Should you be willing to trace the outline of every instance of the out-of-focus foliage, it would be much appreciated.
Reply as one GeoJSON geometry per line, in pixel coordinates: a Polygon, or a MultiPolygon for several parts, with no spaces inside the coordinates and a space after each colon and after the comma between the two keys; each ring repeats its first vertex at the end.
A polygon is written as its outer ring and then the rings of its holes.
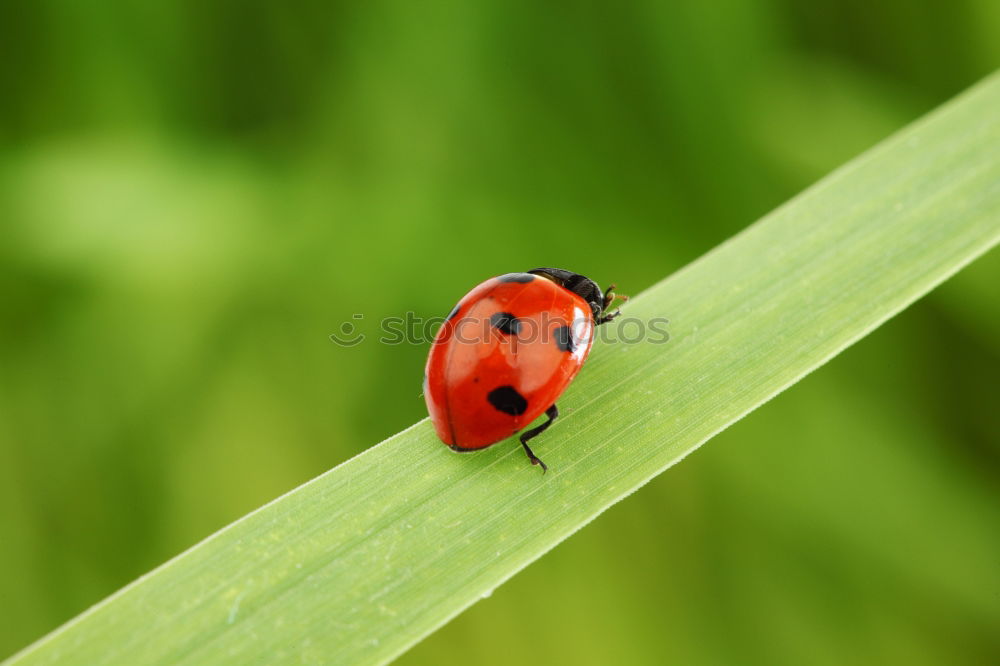
{"type": "MultiPolygon", "coordinates": [[[[377,344],[381,317],[443,315],[459,295],[485,276],[542,265],[566,266],[634,293],[695,257],[845,160],[1000,65],[1000,6],[987,0],[859,2],[590,3],[574,8],[525,2],[423,3],[73,3],[46,1],[0,4],[0,655],[9,654],[208,533],[425,415],[419,387],[425,346],[377,344]],[[354,322],[369,340],[350,349],[328,341],[344,322],[354,322]]],[[[401,663],[972,663],[997,660],[1000,580],[998,540],[996,376],[1000,366],[999,262],[994,252],[817,374],[730,430],[406,655],[401,663]]]]}

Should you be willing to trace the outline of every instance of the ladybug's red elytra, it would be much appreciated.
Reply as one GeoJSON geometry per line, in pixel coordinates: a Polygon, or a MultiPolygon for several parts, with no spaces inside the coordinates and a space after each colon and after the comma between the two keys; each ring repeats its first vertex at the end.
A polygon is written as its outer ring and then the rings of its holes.
{"type": "Polygon", "coordinates": [[[513,435],[544,412],[548,420],[520,435],[520,441],[532,464],[548,468],[532,451],[527,442],[548,428],[558,416],[557,400],[581,368],[590,351],[595,327],[616,318],[620,311],[608,312],[615,298],[628,299],[614,294],[614,284],[603,293],[595,282],[582,275],[555,268],[538,268],[522,273],[510,273],[484,281],[461,299],[439,330],[430,351],[424,377],[424,397],[438,437],[455,452],[468,452],[482,449],[513,435]]]}

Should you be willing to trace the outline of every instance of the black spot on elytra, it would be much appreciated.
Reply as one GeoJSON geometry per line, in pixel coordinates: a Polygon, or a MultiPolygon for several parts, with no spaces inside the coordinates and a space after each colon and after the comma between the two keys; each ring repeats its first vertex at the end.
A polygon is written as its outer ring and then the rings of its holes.
{"type": "Polygon", "coordinates": [[[446,321],[450,321],[452,319],[457,315],[461,308],[461,303],[455,305],[451,312],[450,312],[446,318],[446,321]]]}
{"type": "Polygon", "coordinates": [[[571,327],[567,325],[564,325],[554,331],[554,339],[558,348],[562,351],[571,353],[575,351],[576,345],[571,327]]]}
{"type": "Polygon", "coordinates": [[[497,388],[489,392],[487,398],[491,405],[496,409],[507,414],[515,416],[522,414],[527,410],[527,401],[513,386],[505,385],[497,388]]]}
{"type": "Polygon", "coordinates": [[[517,335],[520,328],[520,323],[514,315],[508,312],[497,312],[490,317],[490,325],[506,335],[517,335]]]}
{"type": "Polygon", "coordinates": [[[535,279],[534,275],[527,273],[510,273],[497,277],[498,281],[502,283],[529,283],[535,279]]]}

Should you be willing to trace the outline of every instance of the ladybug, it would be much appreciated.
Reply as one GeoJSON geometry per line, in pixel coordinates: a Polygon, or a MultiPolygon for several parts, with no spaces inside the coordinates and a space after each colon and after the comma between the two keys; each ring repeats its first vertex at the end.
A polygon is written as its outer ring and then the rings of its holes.
{"type": "Polygon", "coordinates": [[[455,452],[469,452],[483,449],[520,431],[544,412],[548,419],[539,426],[523,432],[519,439],[531,463],[547,471],[547,467],[532,451],[527,442],[547,429],[559,415],[555,402],[582,367],[590,351],[595,327],[616,318],[620,311],[608,312],[615,298],[628,299],[614,294],[614,284],[603,293],[596,283],[583,275],[556,268],[537,268],[526,272],[510,273],[489,279],[472,289],[455,306],[435,336],[426,365],[423,392],[432,422],[440,439],[455,452]]]}

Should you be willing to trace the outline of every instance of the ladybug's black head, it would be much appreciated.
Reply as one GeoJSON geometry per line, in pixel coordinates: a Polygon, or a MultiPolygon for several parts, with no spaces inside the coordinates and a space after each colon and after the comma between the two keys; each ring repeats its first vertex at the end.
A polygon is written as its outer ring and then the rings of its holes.
{"type": "Polygon", "coordinates": [[[544,267],[530,270],[528,273],[537,275],[550,280],[570,291],[580,296],[590,305],[594,319],[597,321],[601,315],[605,306],[605,300],[603,292],[597,284],[585,276],[561,269],[544,267]]]}

